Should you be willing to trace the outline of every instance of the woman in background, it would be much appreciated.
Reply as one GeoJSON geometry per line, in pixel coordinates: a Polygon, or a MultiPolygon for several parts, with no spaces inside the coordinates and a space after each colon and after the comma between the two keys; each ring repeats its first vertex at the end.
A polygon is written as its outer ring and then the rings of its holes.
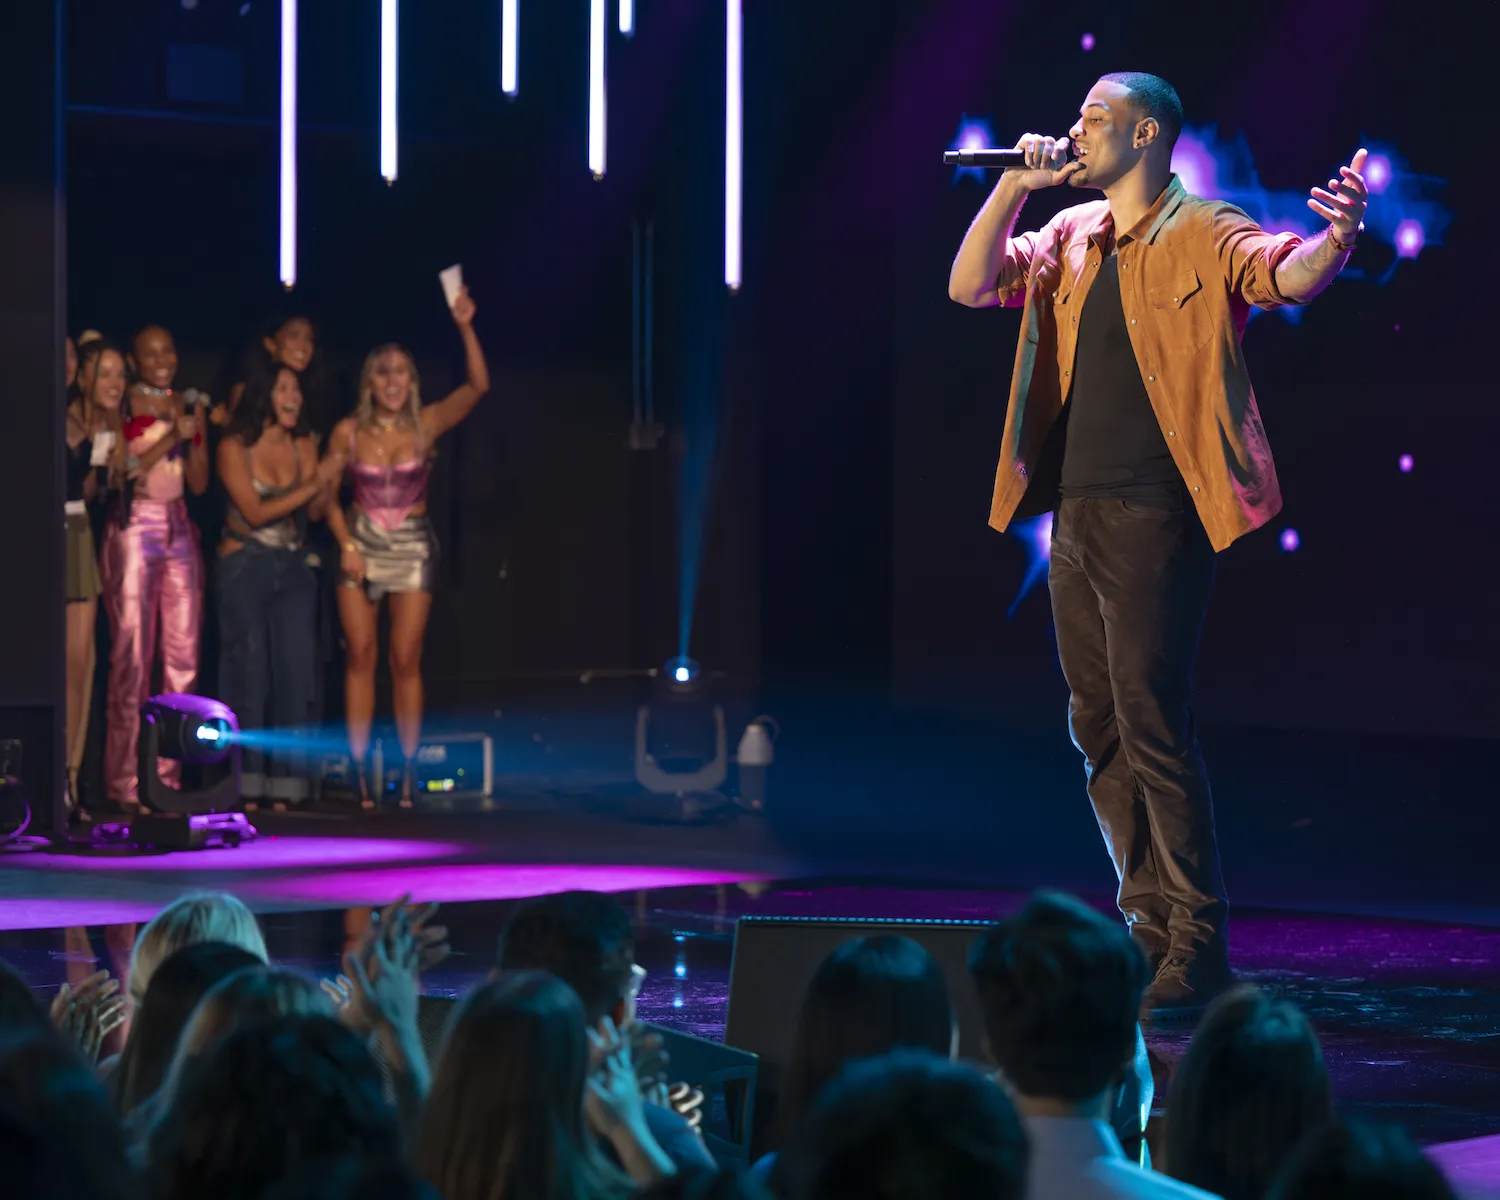
{"type": "Polygon", "coordinates": [[[467,381],[440,402],[422,406],[417,371],[408,352],[391,344],[372,351],[362,369],[358,411],[334,427],[327,452],[346,464],[353,482],[353,501],[348,513],[336,502],[329,506],[328,521],[341,547],[341,586],[338,600],[346,647],[345,714],[362,807],[376,807],[384,780],[370,781],[367,762],[374,713],[378,613],[381,599],[390,595],[390,665],[396,726],[405,761],[399,804],[410,807],[414,785],[413,765],[420,739],[424,700],[421,657],[439,548],[425,506],[435,441],[469,415],[490,386],[487,365],[472,323],[476,307],[464,288],[453,303],[452,314],[464,341],[467,381]]]}
{"type": "Polygon", "coordinates": [[[125,449],[120,410],[126,387],[125,357],[118,348],[97,337],[84,342],[83,350],[72,358],[70,386],[74,393],[66,411],[67,495],[65,506],[66,566],[66,735],[69,817],[82,820],[79,779],[87,738],[94,672],[98,598],[102,589],[90,508],[122,480],[125,449]]]}
{"type": "MultiPolygon", "coordinates": [[[[217,467],[228,502],[216,569],[220,648],[219,697],[236,712],[241,729],[301,729],[308,725],[315,688],[317,582],[303,558],[309,521],[321,519],[329,493],[341,473],[342,463],[332,457],[319,465],[316,441],[303,423],[303,400],[296,371],[284,365],[251,372],[217,453],[217,467]]],[[[241,791],[247,801],[299,802],[309,796],[303,755],[278,754],[269,763],[260,749],[244,748],[241,791]]]]}
{"type": "Polygon", "coordinates": [[[250,377],[268,365],[287,366],[303,380],[311,365],[317,348],[316,331],[310,318],[302,314],[273,317],[259,341],[241,365],[238,379],[231,386],[227,401],[214,406],[210,415],[211,424],[221,429],[228,428],[241,400],[250,377]]]}
{"type": "MultiPolygon", "coordinates": [[[[210,482],[202,410],[190,406],[173,389],[179,358],[170,332],[152,324],[135,335],[132,364],[138,377],[127,393],[124,427],[127,480],[107,529],[102,555],[104,591],[112,632],[105,759],[108,798],[127,810],[138,809],[137,747],[141,706],[150,696],[158,623],[160,627],[164,692],[193,692],[197,677],[204,570],[198,532],[188,514],[184,498],[185,488],[201,497],[210,482]]],[[[180,777],[180,763],[162,758],[158,770],[163,781],[175,788],[180,777]]]]}

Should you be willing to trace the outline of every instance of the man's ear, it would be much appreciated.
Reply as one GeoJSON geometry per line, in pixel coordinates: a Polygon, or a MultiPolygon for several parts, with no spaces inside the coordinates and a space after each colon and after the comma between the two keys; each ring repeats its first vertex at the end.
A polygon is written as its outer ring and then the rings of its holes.
{"type": "Polygon", "coordinates": [[[1147,117],[1137,123],[1133,146],[1140,149],[1146,147],[1156,140],[1160,131],[1159,125],[1155,118],[1147,117]]]}

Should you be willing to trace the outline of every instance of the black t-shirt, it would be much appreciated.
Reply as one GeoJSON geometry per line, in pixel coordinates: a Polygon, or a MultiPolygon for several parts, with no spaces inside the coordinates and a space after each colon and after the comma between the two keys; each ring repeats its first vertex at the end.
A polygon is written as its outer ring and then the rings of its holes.
{"type": "Polygon", "coordinates": [[[1121,298],[1118,256],[1109,254],[1087,295],[1078,330],[1061,477],[1062,497],[1103,497],[1146,500],[1171,498],[1182,493],[1184,486],[1153,410],[1131,344],[1121,298]]]}

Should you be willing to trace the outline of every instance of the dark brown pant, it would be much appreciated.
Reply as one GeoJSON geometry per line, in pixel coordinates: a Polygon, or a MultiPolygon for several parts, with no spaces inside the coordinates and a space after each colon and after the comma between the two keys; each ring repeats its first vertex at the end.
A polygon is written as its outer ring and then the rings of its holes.
{"type": "Polygon", "coordinates": [[[1215,835],[1210,789],[1193,719],[1192,680],[1200,632],[1214,572],[1215,555],[1189,498],[1148,503],[1114,499],[1064,499],[1054,515],[1049,580],[1059,658],[1070,692],[1070,727],[1074,743],[1085,756],[1089,795],[1119,878],[1119,905],[1138,943],[1154,961],[1165,954],[1223,953],[1227,907],[1215,835]]]}

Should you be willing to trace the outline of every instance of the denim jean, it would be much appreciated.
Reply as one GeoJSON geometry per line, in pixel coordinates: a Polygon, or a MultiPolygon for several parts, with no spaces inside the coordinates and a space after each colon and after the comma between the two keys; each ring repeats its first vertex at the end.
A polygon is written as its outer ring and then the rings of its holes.
{"type": "Polygon", "coordinates": [[[1223,953],[1228,906],[1221,874],[1208,777],[1197,737],[1192,701],[1192,680],[1201,628],[1215,570],[1215,555],[1189,497],[1149,502],[1107,498],[1064,498],[1054,516],[1049,581],[1059,657],[1070,692],[1070,728],[1074,742],[1085,757],[1089,796],[1119,879],[1119,905],[1138,944],[1154,962],[1167,954],[1223,953]]]}
{"type": "Polygon", "coordinates": [[[252,738],[242,753],[242,793],[248,799],[299,800],[309,796],[307,752],[296,748],[301,736],[307,734],[315,695],[317,583],[301,552],[270,548],[248,541],[242,548],[219,559],[217,576],[220,631],[220,698],[235,711],[242,731],[273,729],[290,735],[285,748],[269,753],[252,738]]]}

